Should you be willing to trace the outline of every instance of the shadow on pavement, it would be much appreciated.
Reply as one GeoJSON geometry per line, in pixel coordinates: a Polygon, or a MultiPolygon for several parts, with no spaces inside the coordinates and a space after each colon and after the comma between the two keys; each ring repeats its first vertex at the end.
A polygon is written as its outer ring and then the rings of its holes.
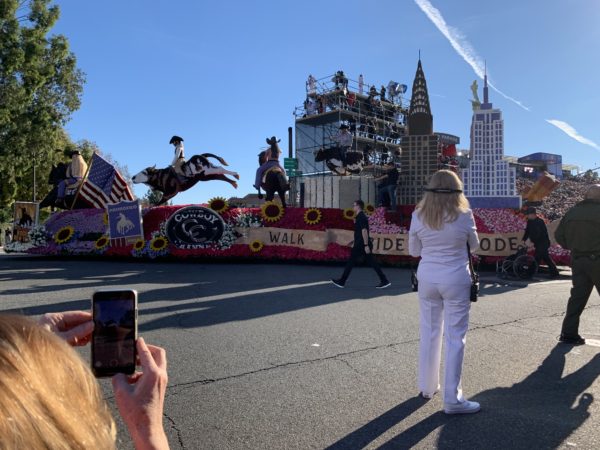
{"type": "MultiPolygon", "coordinates": [[[[378,448],[381,449],[408,449],[417,445],[431,433],[440,428],[437,449],[548,449],[557,448],[590,417],[589,408],[594,399],[590,393],[585,392],[600,374],[600,354],[595,355],[588,363],[576,371],[563,377],[566,355],[572,349],[570,345],[557,344],[536,371],[522,381],[508,388],[495,388],[480,393],[470,399],[481,403],[482,410],[478,414],[459,416],[449,416],[439,411],[399,434],[378,448]]],[[[335,449],[364,447],[401,421],[423,404],[418,404],[419,398],[413,398],[387,412],[329,447],[335,449]]]]}

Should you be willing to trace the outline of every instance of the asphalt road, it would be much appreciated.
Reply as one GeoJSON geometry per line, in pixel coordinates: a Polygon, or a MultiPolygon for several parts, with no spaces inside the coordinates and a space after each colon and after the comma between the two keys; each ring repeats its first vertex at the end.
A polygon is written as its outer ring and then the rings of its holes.
{"type": "MultiPolygon", "coordinates": [[[[0,254],[0,310],[36,315],[46,312],[89,308],[89,299],[94,289],[114,287],[139,290],[140,332],[147,342],[166,347],[169,361],[169,379],[164,422],[172,449],[313,449],[400,448],[493,449],[600,448],[600,402],[594,400],[600,393],[600,300],[595,291],[582,318],[580,333],[590,340],[586,346],[574,347],[556,343],[570,287],[568,274],[556,280],[499,283],[493,274],[484,274],[482,296],[472,308],[463,376],[464,395],[481,403],[482,412],[467,416],[445,416],[439,395],[428,402],[417,397],[416,374],[418,335],[418,300],[411,290],[408,270],[385,268],[393,286],[385,290],[373,289],[378,280],[370,268],[356,269],[344,290],[334,287],[326,281],[342,272],[339,266],[130,262],[79,260],[55,260],[0,254]]],[[[119,422],[119,449],[134,448],[119,422]]],[[[102,381],[109,403],[113,404],[109,382],[102,381]]]]}

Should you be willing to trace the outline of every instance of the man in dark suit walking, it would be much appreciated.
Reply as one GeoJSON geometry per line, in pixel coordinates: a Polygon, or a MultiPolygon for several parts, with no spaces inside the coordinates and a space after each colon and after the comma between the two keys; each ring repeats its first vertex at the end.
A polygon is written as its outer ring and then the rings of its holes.
{"type": "Polygon", "coordinates": [[[375,270],[380,280],[380,284],[375,287],[381,289],[389,287],[391,284],[381,269],[372,253],[372,245],[369,239],[369,226],[367,217],[363,210],[364,208],[364,202],[361,200],[356,200],[352,206],[355,212],[354,241],[349,261],[347,263],[341,278],[330,280],[334,285],[340,288],[344,288],[346,282],[354,266],[360,259],[365,258],[366,262],[375,270]]]}

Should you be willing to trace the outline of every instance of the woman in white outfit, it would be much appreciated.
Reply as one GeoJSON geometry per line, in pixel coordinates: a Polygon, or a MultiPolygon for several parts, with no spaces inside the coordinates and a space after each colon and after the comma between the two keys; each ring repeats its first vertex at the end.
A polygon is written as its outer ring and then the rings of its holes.
{"type": "Polygon", "coordinates": [[[420,340],[418,386],[423,397],[430,398],[439,390],[439,375],[442,341],[442,330],[445,337],[445,366],[443,400],[446,414],[479,412],[480,403],[465,400],[462,393],[461,376],[470,306],[470,287],[471,281],[468,263],[467,241],[472,250],[479,246],[474,219],[467,200],[462,191],[462,183],[454,171],[440,170],[433,175],[423,197],[413,214],[409,235],[409,251],[412,256],[422,256],[417,273],[420,308],[420,340]]]}

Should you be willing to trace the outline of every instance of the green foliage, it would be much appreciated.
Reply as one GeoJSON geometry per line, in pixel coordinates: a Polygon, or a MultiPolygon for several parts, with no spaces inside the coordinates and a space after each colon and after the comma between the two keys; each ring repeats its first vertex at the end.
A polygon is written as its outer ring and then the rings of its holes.
{"type": "MultiPolygon", "coordinates": [[[[162,197],[162,192],[150,189],[149,188],[147,192],[144,196],[141,203],[150,206],[154,206],[158,205],[162,197]]],[[[172,201],[168,201],[165,205],[172,205],[172,201]]]]}
{"type": "Polygon", "coordinates": [[[34,166],[36,198],[41,199],[50,189],[46,182],[53,163],[64,160],[63,151],[76,145],[72,143],[63,128],[73,112],[80,108],[80,99],[84,82],[84,75],[76,66],[76,58],[70,50],[67,39],[61,35],[47,36],[59,17],[59,7],[50,4],[50,0],[0,0],[0,100],[0,196],[0,208],[7,210],[15,200],[32,200],[34,190],[34,166]]]}
{"type": "Polygon", "coordinates": [[[590,182],[596,182],[598,179],[598,173],[590,169],[583,174],[583,179],[590,182]]]}

